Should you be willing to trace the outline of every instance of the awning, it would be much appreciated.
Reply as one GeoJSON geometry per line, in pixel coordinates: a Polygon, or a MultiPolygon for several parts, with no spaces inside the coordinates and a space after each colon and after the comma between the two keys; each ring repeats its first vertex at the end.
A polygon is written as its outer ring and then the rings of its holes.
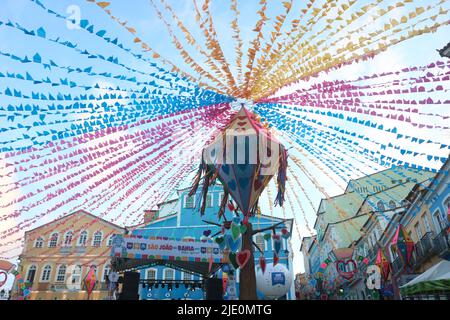
{"type": "Polygon", "coordinates": [[[400,288],[402,295],[406,296],[411,295],[424,294],[434,292],[450,292],[450,261],[443,260],[409,282],[400,288]]]}

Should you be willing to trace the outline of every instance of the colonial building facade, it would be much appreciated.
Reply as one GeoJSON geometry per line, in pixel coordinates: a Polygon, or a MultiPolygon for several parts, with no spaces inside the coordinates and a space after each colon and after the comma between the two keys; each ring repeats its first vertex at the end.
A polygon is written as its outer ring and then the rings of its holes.
{"type": "MultiPolygon", "coordinates": [[[[207,234],[213,235],[221,229],[205,221],[218,223],[217,213],[223,196],[223,189],[220,184],[209,187],[205,213],[202,217],[198,211],[200,195],[200,190],[192,197],[188,197],[189,189],[178,190],[176,197],[160,205],[155,218],[146,225],[132,231],[132,235],[148,237],[163,237],[186,240],[192,239],[199,240],[207,234]]],[[[140,271],[140,300],[154,300],[175,299],[190,300],[205,299],[205,294],[201,284],[203,279],[197,274],[174,269],[167,266],[160,265],[147,268],[143,267],[140,271]],[[157,285],[149,285],[158,281],[162,282],[157,285]],[[173,285],[167,285],[173,280],[173,285]]],[[[261,249],[268,264],[273,262],[273,239],[266,240],[263,233],[254,236],[254,243],[261,249]]],[[[279,255],[279,264],[283,264],[293,276],[292,252],[288,239],[283,239],[281,251],[279,255]]],[[[284,220],[279,218],[261,214],[250,219],[254,229],[262,229],[276,224],[284,220]]],[[[287,220],[276,229],[286,228],[292,232],[292,220],[287,220]]],[[[295,299],[294,280],[292,286],[284,299],[295,299]]],[[[261,253],[255,248],[255,265],[258,269],[258,263],[261,253]]],[[[223,279],[228,276],[220,271],[216,276],[223,279]]],[[[228,218],[232,218],[232,213],[227,208],[225,214],[228,218]]],[[[239,291],[239,271],[237,271],[237,294],[239,291]]],[[[260,298],[265,298],[262,294],[258,293],[260,298]]]]}
{"type": "MultiPolygon", "coordinates": [[[[25,232],[25,242],[23,251],[19,258],[18,272],[22,275],[23,279],[31,285],[29,300],[83,300],[88,298],[87,292],[84,287],[83,281],[91,267],[95,268],[97,283],[89,299],[100,300],[108,297],[108,288],[106,282],[107,276],[110,271],[110,252],[114,234],[122,234],[125,230],[118,226],[84,211],[80,210],[29,231],[25,232]]],[[[16,282],[13,287],[13,297],[17,286],[16,282]]]]}
{"type": "MultiPolygon", "coordinates": [[[[380,291],[367,290],[365,282],[367,265],[375,263],[378,249],[383,241],[388,225],[398,218],[401,213],[406,211],[409,206],[405,199],[417,184],[427,184],[436,175],[431,171],[400,167],[394,167],[389,169],[349,181],[344,194],[322,200],[318,209],[316,222],[314,227],[317,232],[316,240],[306,239],[302,244],[306,273],[305,277],[309,280],[307,287],[303,289],[312,299],[311,292],[318,299],[322,297],[338,299],[379,299],[380,291]],[[355,275],[349,280],[343,278],[334,264],[333,251],[352,247],[354,253],[352,258],[364,259],[365,263],[358,262],[359,267],[355,275]]],[[[386,295],[392,293],[385,291],[386,295]]]]}

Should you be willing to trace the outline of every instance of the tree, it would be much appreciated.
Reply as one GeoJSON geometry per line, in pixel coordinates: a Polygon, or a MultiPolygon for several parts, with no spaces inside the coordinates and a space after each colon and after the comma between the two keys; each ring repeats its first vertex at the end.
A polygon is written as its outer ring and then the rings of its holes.
{"type": "MultiPolygon", "coordinates": [[[[262,250],[258,246],[253,240],[253,237],[258,234],[266,231],[271,230],[275,233],[276,228],[286,223],[287,219],[284,220],[273,225],[265,228],[257,229],[253,230],[253,226],[249,221],[245,223],[246,227],[246,231],[242,235],[242,245],[241,250],[249,250],[250,256],[248,263],[242,268],[240,268],[239,283],[240,283],[239,296],[240,300],[258,300],[256,289],[256,277],[254,253],[255,248],[262,253],[262,250]]],[[[203,220],[206,223],[217,226],[222,227],[221,224],[209,221],[203,220]]],[[[238,214],[236,209],[234,214],[238,214]]],[[[218,235],[220,233],[216,233],[214,236],[218,235]]],[[[224,215],[225,221],[227,221],[225,216],[224,215]]],[[[241,222],[242,225],[245,222],[241,222]]]]}

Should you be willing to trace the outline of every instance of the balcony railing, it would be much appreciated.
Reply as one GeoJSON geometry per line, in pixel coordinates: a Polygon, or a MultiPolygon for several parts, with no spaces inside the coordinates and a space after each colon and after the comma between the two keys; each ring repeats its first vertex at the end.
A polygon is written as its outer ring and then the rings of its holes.
{"type": "MultiPolygon", "coordinates": [[[[35,290],[38,291],[45,291],[62,292],[60,291],[76,292],[84,290],[84,286],[83,283],[68,284],[64,282],[57,282],[51,283],[45,282],[42,282],[38,283],[35,290]]],[[[108,287],[107,283],[103,282],[97,282],[97,283],[94,289],[96,291],[107,291],[108,287]]]]}
{"type": "MultiPolygon", "coordinates": [[[[416,270],[427,260],[433,256],[437,255],[441,256],[448,255],[450,251],[450,241],[447,234],[447,230],[442,230],[435,238],[433,232],[427,232],[415,245],[414,249],[412,253],[411,262],[411,266],[416,270]]],[[[398,256],[391,264],[393,273],[395,275],[399,275],[404,271],[405,267],[404,263],[402,258],[398,256]]]]}
{"type": "Polygon", "coordinates": [[[442,256],[448,254],[450,249],[450,242],[448,233],[446,229],[444,229],[433,239],[434,249],[434,250],[437,255],[442,256]]]}
{"type": "Polygon", "coordinates": [[[396,275],[400,273],[404,270],[404,264],[403,259],[399,256],[397,256],[393,262],[392,265],[392,270],[394,275],[396,275]]]}
{"type": "Polygon", "coordinates": [[[85,254],[87,250],[86,246],[64,246],[60,248],[60,254],[62,255],[77,254],[82,255],[80,254],[85,254]]]}
{"type": "Polygon", "coordinates": [[[413,257],[413,266],[417,266],[421,264],[429,258],[435,254],[433,248],[434,250],[433,241],[433,233],[431,232],[427,232],[420,240],[418,243],[416,243],[414,252],[413,257]]]}

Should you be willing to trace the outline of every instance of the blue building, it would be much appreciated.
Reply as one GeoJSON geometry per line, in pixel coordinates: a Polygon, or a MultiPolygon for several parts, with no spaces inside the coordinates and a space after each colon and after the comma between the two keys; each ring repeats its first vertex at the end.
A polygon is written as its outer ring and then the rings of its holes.
{"type": "MultiPolygon", "coordinates": [[[[154,212],[154,219],[144,226],[132,231],[132,235],[147,237],[165,237],[182,240],[198,240],[207,235],[214,235],[220,232],[220,227],[206,223],[205,221],[219,223],[217,215],[224,192],[220,183],[209,188],[205,213],[202,217],[199,212],[201,190],[191,197],[188,196],[189,188],[178,190],[176,197],[164,203],[160,204],[158,210],[154,212]]],[[[177,299],[205,299],[205,293],[202,285],[203,281],[201,275],[161,265],[157,265],[150,267],[140,267],[140,282],[139,291],[141,300],[156,299],[177,299]],[[189,284],[181,284],[181,280],[189,284]],[[156,282],[160,284],[148,285],[156,282]]],[[[267,264],[273,262],[272,240],[264,240],[264,232],[256,235],[253,240],[264,253],[267,264]]],[[[255,229],[262,229],[283,221],[282,219],[262,214],[249,219],[255,229]]],[[[279,257],[279,264],[283,264],[293,274],[292,255],[288,240],[282,238],[282,247],[279,257]]],[[[277,226],[277,230],[285,228],[291,232],[292,226],[292,220],[288,220],[277,226]]],[[[290,299],[295,299],[294,283],[285,298],[290,299]]],[[[255,266],[259,269],[259,251],[255,249],[255,266]]],[[[236,279],[236,289],[239,293],[239,270],[237,270],[236,279]]],[[[225,215],[228,219],[232,219],[232,214],[227,207],[225,215]]],[[[215,275],[218,278],[222,278],[222,270],[218,270],[215,275]]],[[[263,299],[263,295],[258,291],[258,296],[263,299]]]]}

